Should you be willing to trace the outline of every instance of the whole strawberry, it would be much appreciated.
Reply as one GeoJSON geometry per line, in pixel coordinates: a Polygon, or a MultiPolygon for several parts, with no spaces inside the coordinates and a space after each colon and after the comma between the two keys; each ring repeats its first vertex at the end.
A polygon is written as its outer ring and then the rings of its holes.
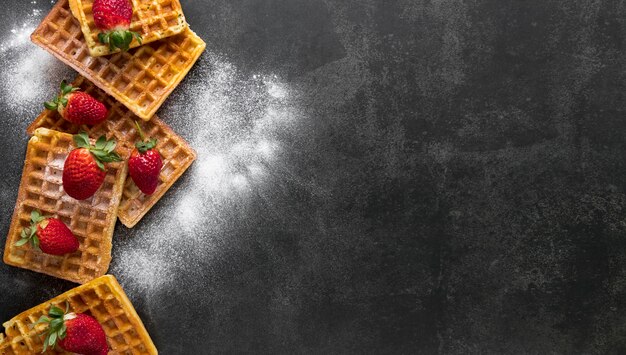
{"type": "Polygon", "coordinates": [[[21,246],[29,242],[35,249],[39,249],[44,253],[54,255],[62,255],[74,252],[79,248],[79,241],[65,224],[61,220],[54,218],[46,218],[37,210],[31,211],[31,226],[23,229],[21,233],[21,239],[14,245],[21,246]]]}
{"type": "Polygon", "coordinates": [[[44,341],[43,348],[43,353],[49,347],[54,349],[56,345],[68,352],[84,355],[104,355],[108,354],[108,346],[105,332],[96,319],[86,314],[68,313],[69,309],[68,303],[65,311],[55,306],[51,306],[48,316],[42,315],[36,324],[43,323],[48,323],[47,335],[44,341]]]}
{"type": "Polygon", "coordinates": [[[95,145],[91,145],[87,133],[81,132],[73,137],[77,148],[71,151],[65,161],[62,178],[63,188],[68,195],[79,200],[83,200],[93,196],[102,184],[106,175],[106,171],[104,163],[121,161],[120,157],[114,150],[116,146],[116,142],[112,140],[107,141],[105,136],[101,136],[96,142],[95,145]]]}
{"type": "Polygon", "coordinates": [[[135,148],[132,152],[128,161],[129,173],[131,177],[139,189],[145,194],[149,195],[154,193],[159,182],[159,175],[163,164],[162,159],[159,153],[155,148],[157,141],[156,139],[147,140],[139,124],[135,122],[136,126],[142,140],[136,142],[135,148]]]}
{"type": "Polygon", "coordinates": [[[54,100],[43,103],[47,109],[53,110],[57,110],[62,117],[70,122],[80,125],[84,124],[89,125],[95,125],[104,121],[108,115],[108,111],[105,105],[88,94],[84,92],[79,92],[79,88],[75,88],[63,81],[61,83],[61,94],[54,100]]]}
{"type": "Polygon", "coordinates": [[[127,51],[134,37],[141,45],[142,39],[138,32],[133,32],[129,30],[133,14],[132,4],[130,0],[93,0],[92,9],[95,25],[104,32],[99,33],[98,38],[102,44],[108,44],[111,51],[118,49],[123,51],[127,51]]]}

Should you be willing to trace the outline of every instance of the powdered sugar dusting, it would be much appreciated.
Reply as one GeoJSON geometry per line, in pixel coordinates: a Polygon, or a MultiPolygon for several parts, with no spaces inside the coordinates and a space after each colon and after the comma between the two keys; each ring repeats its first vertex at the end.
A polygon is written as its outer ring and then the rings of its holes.
{"type": "Polygon", "coordinates": [[[172,279],[184,277],[201,278],[206,269],[190,262],[210,263],[223,252],[224,231],[231,223],[246,223],[235,215],[244,216],[252,199],[261,196],[286,169],[280,157],[286,148],[283,138],[304,118],[297,104],[297,92],[277,76],[264,74],[244,76],[230,63],[217,55],[205,53],[179,90],[161,111],[160,116],[189,141],[199,157],[183,178],[184,186],[170,190],[157,210],[153,209],[133,231],[138,231],[136,236],[120,242],[123,250],[114,258],[112,270],[129,280],[124,284],[129,294],[160,290],[167,286],[172,279]]]}
{"type": "Polygon", "coordinates": [[[43,107],[42,103],[55,95],[60,81],[64,79],[71,80],[76,76],[72,70],[54,57],[30,42],[30,36],[46,13],[36,1],[30,1],[34,8],[25,16],[20,17],[21,23],[14,24],[9,32],[5,33],[0,42],[0,64],[3,69],[0,74],[2,82],[0,89],[8,107],[13,111],[15,119],[27,124],[34,119],[43,107]]]}

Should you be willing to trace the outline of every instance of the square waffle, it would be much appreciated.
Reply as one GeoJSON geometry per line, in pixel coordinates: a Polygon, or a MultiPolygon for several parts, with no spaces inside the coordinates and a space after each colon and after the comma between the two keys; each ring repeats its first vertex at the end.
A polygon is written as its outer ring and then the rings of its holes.
{"type": "Polygon", "coordinates": [[[124,162],[107,164],[107,174],[102,185],[95,195],[88,199],[80,201],[72,198],[65,193],[62,186],[62,172],[65,160],[68,154],[74,147],[72,135],[41,128],[36,130],[28,143],[25,162],[17,199],[4,251],[4,263],[11,265],[43,273],[78,283],[83,283],[105,274],[108,269],[111,258],[111,244],[116,218],[116,212],[121,199],[123,186],[127,171],[127,166],[124,162]],[[30,226],[30,212],[35,209],[41,210],[42,214],[61,219],[79,239],[80,247],[76,252],[62,256],[49,255],[34,249],[30,245],[14,246],[20,238],[21,229],[30,226]]]}
{"type": "MultiPolygon", "coordinates": [[[[134,308],[116,279],[110,275],[106,275],[93,280],[88,283],[70,290],[51,300],[24,312],[3,324],[6,335],[3,340],[0,332],[0,355],[12,355],[41,354],[43,347],[43,336],[38,335],[46,329],[46,325],[32,326],[41,316],[48,313],[51,305],[55,305],[64,310],[68,301],[71,312],[89,314],[97,320],[105,331],[111,354],[158,354],[157,350],[134,308]]],[[[49,350],[45,354],[70,354],[62,351],[49,350]]]]}
{"type": "Polygon", "coordinates": [[[123,53],[118,53],[108,57],[91,57],[78,22],[70,12],[68,0],[59,0],[50,12],[31,36],[31,40],[76,70],[101,89],[123,104],[143,120],[149,120],[192,67],[207,46],[193,31],[188,28],[180,34],[135,48],[123,53]]]}
{"type": "MultiPolygon", "coordinates": [[[[130,30],[139,33],[142,37],[142,44],[146,44],[181,33],[186,29],[187,25],[179,0],[131,0],[133,7],[133,16],[130,26],[130,30]]],[[[86,43],[91,56],[96,57],[111,54],[111,52],[108,45],[101,44],[98,39],[98,34],[102,31],[95,26],[92,10],[94,0],[69,0],[70,8],[72,13],[79,23],[86,43]]],[[[129,48],[137,47],[141,45],[135,38],[129,48]]],[[[115,52],[119,52],[118,48],[115,52]]]]}
{"type": "MultiPolygon", "coordinates": [[[[185,140],[174,132],[163,122],[155,116],[149,121],[140,123],[145,134],[158,140],[156,149],[160,152],[163,160],[163,167],[159,177],[160,181],[156,191],[151,195],[145,195],[137,187],[130,176],[126,179],[123,194],[117,214],[121,222],[129,228],[133,227],[183,174],[196,158],[196,153],[185,140]]],[[[121,149],[125,149],[129,155],[139,137],[134,124],[139,119],[125,107],[84,78],[79,76],[72,85],[80,88],[105,104],[109,110],[109,117],[102,123],[92,127],[75,125],[64,119],[56,111],[44,110],[34,122],[26,129],[30,135],[37,129],[42,127],[72,134],[76,134],[81,130],[87,131],[92,138],[105,134],[109,140],[113,136],[121,149]]]]}

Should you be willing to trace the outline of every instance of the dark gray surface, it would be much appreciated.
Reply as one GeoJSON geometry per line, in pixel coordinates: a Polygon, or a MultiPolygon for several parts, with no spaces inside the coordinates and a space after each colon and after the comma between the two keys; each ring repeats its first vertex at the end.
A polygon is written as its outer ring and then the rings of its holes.
{"type": "MultiPolygon", "coordinates": [[[[207,53],[158,113],[199,150],[199,161],[134,230],[117,225],[111,270],[125,287],[162,354],[247,353],[499,353],[624,353],[626,349],[626,213],[624,42],[626,7],[616,1],[442,1],[182,0],[190,24],[208,44],[207,53]]],[[[23,108],[9,102],[16,96],[3,85],[1,129],[2,233],[7,232],[19,181],[26,140],[24,129],[60,79],[49,74],[41,81],[51,89],[20,97],[23,108]]],[[[49,277],[0,265],[0,321],[73,286],[49,277]]],[[[5,1],[11,20],[0,24],[6,43],[24,18],[35,24],[50,7],[49,1],[5,1]]],[[[26,72],[9,63],[27,59],[26,54],[2,54],[4,82],[26,72]]],[[[69,74],[56,62],[51,72],[69,74]]]]}

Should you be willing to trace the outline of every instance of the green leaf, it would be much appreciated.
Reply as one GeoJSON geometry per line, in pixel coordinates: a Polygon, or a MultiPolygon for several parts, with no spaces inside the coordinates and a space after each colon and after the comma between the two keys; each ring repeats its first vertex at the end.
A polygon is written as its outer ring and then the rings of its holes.
{"type": "Polygon", "coordinates": [[[125,31],[123,35],[124,37],[124,46],[123,50],[128,50],[129,46],[133,39],[133,34],[129,31],[125,31]]]}
{"type": "Polygon", "coordinates": [[[56,102],[54,101],[48,101],[44,103],[45,108],[51,110],[57,110],[58,108],[58,106],[56,102]]]}
{"type": "Polygon", "coordinates": [[[64,313],[62,309],[56,306],[51,306],[50,310],[49,311],[49,316],[56,317],[63,317],[64,315],[64,313]]]}
{"type": "Polygon", "coordinates": [[[51,319],[45,315],[42,315],[37,322],[34,323],[34,325],[40,324],[43,323],[47,323],[51,321],[51,319]]]}
{"type": "Polygon", "coordinates": [[[108,142],[107,141],[106,136],[102,135],[97,140],[95,144],[95,148],[99,150],[103,150],[105,146],[106,146],[108,142]]]}
{"type": "Polygon", "coordinates": [[[109,155],[110,160],[111,158],[110,162],[118,162],[122,161],[122,160],[118,153],[114,152],[111,152],[109,155]]]}
{"type": "Polygon", "coordinates": [[[98,39],[100,43],[104,44],[108,44],[109,42],[109,38],[108,34],[104,33],[99,33],[98,35],[98,39]]]}
{"type": "Polygon", "coordinates": [[[86,132],[82,131],[81,132],[73,136],[73,139],[76,146],[80,148],[88,148],[90,147],[90,143],[89,138],[86,132]]]}
{"type": "Polygon", "coordinates": [[[116,31],[110,34],[110,41],[114,48],[122,48],[124,41],[123,35],[116,31]]]}
{"type": "Polygon", "coordinates": [[[133,35],[141,46],[142,42],[142,40],[143,40],[141,35],[140,34],[136,32],[132,32],[133,35]]]}
{"type": "Polygon", "coordinates": [[[28,238],[28,234],[30,233],[30,228],[29,227],[22,229],[22,230],[20,234],[21,238],[28,238]],[[28,229],[28,233],[27,231],[28,229]]]}
{"type": "Polygon", "coordinates": [[[50,335],[50,337],[48,341],[49,346],[52,347],[55,345],[57,339],[58,333],[56,332],[51,332],[50,335]]]}
{"type": "Polygon", "coordinates": [[[19,241],[15,243],[15,246],[19,247],[24,245],[28,243],[29,241],[29,239],[27,238],[23,238],[25,239],[20,239],[19,241]]]}
{"type": "Polygon", "coordinates": [[[69,86],[64,79],[61,83],[61,89],[62,95],[65,95],[71,92],[72,92],[73,88],[70,84],[69,86]]]}
{"type": "Polygon", "coordinates": [[[67,328],[65,324],[66,323],[64,323],[59,331],[59,337],[60,339],[64,339],[66,336],[66,332],[67,328]]]}
{"type": "Polygon", "coordinates": [[[62,317],[64,316],[62,314],[61,317],[52,319],[49,326],[51,331],[56,331],[60,328],[64,321],[62,317]]]}
{"type": "Polygon", "coordinates": [[[60,98],[59,101],[60,102],[63,107],[64,105],[64,107],[68,105],[68,99],[64,97],[62,98],[60,98]]]}
{"type": "Polygon", "coordinates": [[[35,249],[40,250],[40,241],[38,237],[37,236],[33,236],[32,239],[32,244],[35,249]]]}
{"type": "Polygon", "coordinates": [[[43,343],[43,348],[42,353],[45,353],[47,349],[48,345],[49,337],[50,339],[50,334],[48,334],[45,339],[43,343]]]}
{"type": "Polygon", "coordinates": [[[114,150],[117,144],[115,140],[109,140],[104,148],[105,151],[110,153],[111,152],[114,150]]]}
{"type": "Polygon", "coordinates": [[[99,160],[96,160],[96,163],[99,168],[104,171],[106,171],[106,170],[103,163],[99,160]]]}
{"type": "Polygon", "coordinates": [[[105,151],[101,150],[91,150],[91,153],[97,158],[102,160],[103,159],[107,157],[108,155],[105,151]]]}

